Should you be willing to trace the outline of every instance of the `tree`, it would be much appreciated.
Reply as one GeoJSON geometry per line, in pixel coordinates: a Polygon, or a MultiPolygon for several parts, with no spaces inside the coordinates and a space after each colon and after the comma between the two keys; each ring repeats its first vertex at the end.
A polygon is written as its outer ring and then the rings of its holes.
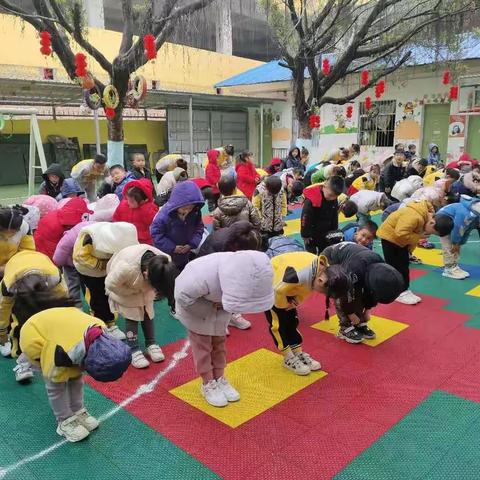
{"type": "MultiPolygon", "coordinates": [[[[47,31],[51,34],[52,50],[58,57],[71,80],[75,80],[75,52],[71,49],[74,41],[84,52],[92,56],[107,74],[119,93],[120,100],[113,119],[108,121],[108,140],[119,142],[123,141],[123,113],[130,75],[148,61],[144,53],[143,36],[147,34],[154,34],[157,52],[166,41],[178,20],[206,7],[215,0],[165,0],[161,1],[147,0],[142,8],[135,8],[130,0],[121,0],[123,19],[124,24],[120,48],[117,56],[112,60],[107,59],[102,52],[89,42],[87,35],[82,4],[82,0],[32,0],[35,15],[8,0],[0,0],[0,11],[15,15],[32,25],[38,31],[47,31]],[[138,30],[138,39],[134,35],[134,30],[138,30]]],[[[96,77],[95,85],[103,92],[105,85],[96,77]]],[[[117,159],[116,163],[123,163],[123,159],[117,159]]]]}
{"type": "Polygon", "coordinates": [[[260,0],[267,13],[270,25],[283,56],[283,65],[292,71],[294,105],[300,128],[298,137],[309,139],[311,135],[308,118],[313,106],[319,107],[328,103],[342,105],[354,99],[371,87],[382,78],[398,69],[412,57],[410,47],[420,34],[433,26],[439,25],[444,19],[455,20],[464,27],[469,15],[479,10],[479,0],[265,0],[260,0]],[[343,96],[335,96],[331,93],[334,86],[351,74],[360,72],[369,68],[372,72],[368,83],[343,96]],[[332,57],[330,73],[326,74],[322,71],[322,57],[327,54],[332,57]]]}

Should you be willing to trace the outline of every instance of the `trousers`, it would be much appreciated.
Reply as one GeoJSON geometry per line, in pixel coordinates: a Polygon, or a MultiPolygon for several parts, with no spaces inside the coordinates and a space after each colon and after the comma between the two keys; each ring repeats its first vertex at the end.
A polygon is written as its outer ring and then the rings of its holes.
{"type": "Polygon", "coordinates": [[[70,266],[63,266],[63,272],[67,285],[70,297],[75,300],[75,306],[80,309],[84,308],[83,307],[82,297],[81,294],[84,289],[81,282],[80,275],[74,267],[70,266]]]}
{"type": "Polygon", "coordinates": [[[303,338],[298,329],[299,321],[298,314],[296,309],[287,310],[278,308],[274,306],[270,311],[265,312],[266,317],[269,324],[269,330],[272,337],[277,348],[281,351],[287,350],[288,348],[292,349],[302,346],[303,338]]]}
{"type": "Polygon", "coordinates": [[[50,405],[58,423],[59,423],[71,417],[76,413],[83,408],[83,384],[84,386],[83,375],[77,378],[68,380],[67,382],[55,383],[48,380],[45,380],[46,389],[50,405]]]}
{"type": "Polygon", "coordinates": [[[143,321],[139,322],[134,320],[126,319],[126,329],[127,345],[131,348],[132,352],[140,350],[139,346],[138,337],[138,327],[140,322],[145,339],[145,346],[148,347],[155,344],[154,324],[154,320],[152,319],[145,313],[143,321]]]}
{"type": "Polygon", "coordinates": [[[223,376],[226,363],[226,350],[225,346],[226,336],[216,336],[202,335],[188,330],[188,334],[191,345],[194,364],[197,372],[202,378],[205,383],[223,376]]]}
{"type": "Polygon", "coordinates": [[[94,316],[104,321],[110,328],[114,323],[114,315],[110,310],[108,298],[105,292],[105,277],[93,277],[79,274],[81,281],[88,289],[90,293],[90,306],[92,311],[93,309],[94,316]]]}
{"type": "Polygon", "coordinates": [[[441,243],[444,262],[444,268],[453,268],[458,266],[460,254],[451,250],[453,245],[451,241],[450,236],[446,235],[448,236],[440,237],[440,241],[441,243]]]}
{"type": "Polygon", "coordinates": [[[382,239],[381,241],[385,262],[395,268],[402,276],[404,283],[405,290],[408,290],[410,285],[409,272],[409,251],[408,247],[401,247],[386,240],[382,239]]]}

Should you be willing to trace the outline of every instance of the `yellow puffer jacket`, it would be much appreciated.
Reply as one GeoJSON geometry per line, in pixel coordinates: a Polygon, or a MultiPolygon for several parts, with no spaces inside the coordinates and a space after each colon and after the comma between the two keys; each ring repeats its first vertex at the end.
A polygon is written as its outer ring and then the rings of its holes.
{"type": "Polygon", "coordinates": [[[433,206],[427,201],[413,202],[409,203],[404,207],[389,215],[385,221],[380,227],[377,232],[378,237],[401,247],[409,247],[410,251],[414,251],[413,250],[424,233],[425,227],[430,215],[434,212],[433,206]]]}
{"type": "Polygon", "coordinates": [[[356,189],[357,190],[374,190],[376,185],[376,180],[372,179],[369,173],[365,173],[367,174],[361,175],[362,176],[356,178],[352,183],[352,187],[356,189]]]}
{"type": "MultiPolygon", "coordinates": [[[[442,169],[440,170],[434,171],[431,173],[426,172],[423,178],[424,184],[424,186],[431,186],[438,180],[445,177],[445,171],[446,170],[442,169]]],[[[427,169],[429,168],[428,166],[427,169]]]]}
{"type": "Polygon", "coordinates": [[[33,237],[29,232],[29,227],[27,223],[23,221],[19,230],[12,236],[7,236],[0,233],[0,268],[5,266],[8,261],[18,252],[26,250],[35,251],[35,245],[33,237]]]}
{"type": "Polygon", "coordinates": [[[20,345],[24,354],[28,357],[30,361],[40,366],[44,377],[53,382],[58,383],[65,382],[71,379],[79,377],[82,373],[80,365],[85,355],[84,335],[88,328],[92,326],[106,327],[102,321],[84,313],[77,308],[68,307],[64,308],[54,308],[43,311],[31,317],[23,326],[20,345]],[[69,358],[73,366],[58,365],[58,363],[68,363],[69,358]]]}
{"type": "Polygon", "coordinates": [[[271,261],[274,273],[273,281],[275,298],[274,307],[285,309],[292,305],[288,299],[293,297],[298,304],[302,303],[310,294],[312,290],[313,279],[311,275],[302,275],[302,270],[311,269],[315,262],[321,263],[327,265],[327,259],[323,256],[318,257],[312,253],[304,252],[293,252],[286,253],[273,257],[271,261]],[[308,283],[304,280],[308,278],[308,283]]]}

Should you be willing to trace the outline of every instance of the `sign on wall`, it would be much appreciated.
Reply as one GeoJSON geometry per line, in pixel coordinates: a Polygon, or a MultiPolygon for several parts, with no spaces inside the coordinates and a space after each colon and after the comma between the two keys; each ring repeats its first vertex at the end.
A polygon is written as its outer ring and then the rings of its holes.
{"type": "Polygon", "coordinates": [[[450,115],[449,120],[449,137],[459,138],[463,138],[465,136],[465,132],[466,116],[464,115],[450,115]]]}

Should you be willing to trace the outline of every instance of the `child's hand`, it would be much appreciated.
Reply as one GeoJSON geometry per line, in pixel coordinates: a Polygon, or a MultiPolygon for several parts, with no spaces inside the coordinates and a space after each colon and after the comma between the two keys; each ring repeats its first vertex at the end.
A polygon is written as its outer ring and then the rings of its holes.
{"type": "Polygon", "coordinates": [[[184,246],[176,246],[174,252],[174,253],[179,254],[183,254],[184,252],[184,246]]]}
{"type": "Polygon", "coordinates": [[[189,245],[184,245],[183,248],[183,253],[189,253],[191,249],[191,246],[189,245]]]}
{"type": "Polygon", "coordinates": [[[222,310],[223,308],[223,306],[221,302],[213,302],[213,307],[217,310],[222,310]]]}
{"type": "Polygon", "coordinates": [[[348,317],[352,325],[357,325],[362,322],[360,322],[360,318],[355,314],[350,314],[352,315],[348,315],[348,317]]]}
{"type": "Polygon", "coordinates": [[[296,309],[298,307],[299,303],[295,297],[288,297],[288,301],[289,305],[285,310],[289,311],[290,310],[296,309]]]}

